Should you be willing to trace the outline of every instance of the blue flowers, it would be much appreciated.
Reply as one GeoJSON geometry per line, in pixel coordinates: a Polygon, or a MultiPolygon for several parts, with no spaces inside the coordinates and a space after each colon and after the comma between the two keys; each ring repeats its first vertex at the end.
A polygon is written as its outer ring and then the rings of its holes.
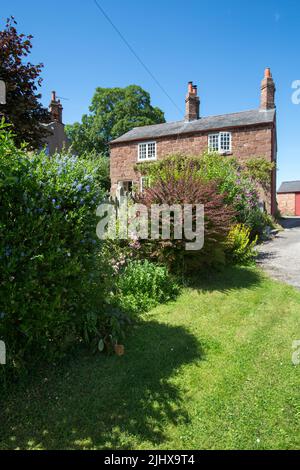
{"type": "Polygon", "coordinates": [[[58,202],[54,197],[52,200],[52,204],[54,205],[55,209],[60,209],[61,207],[61,205],[56,203],[58,202]]]}

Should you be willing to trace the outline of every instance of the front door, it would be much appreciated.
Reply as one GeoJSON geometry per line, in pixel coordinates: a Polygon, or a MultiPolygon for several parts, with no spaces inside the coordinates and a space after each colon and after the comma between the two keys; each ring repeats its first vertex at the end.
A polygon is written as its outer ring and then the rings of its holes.
{"type": "Polygon", "coordinates": [[[296,207],[295,214],[296,216],[300,216],[300,193],[296,193],[295,198],[296,196],[296,207]]]}

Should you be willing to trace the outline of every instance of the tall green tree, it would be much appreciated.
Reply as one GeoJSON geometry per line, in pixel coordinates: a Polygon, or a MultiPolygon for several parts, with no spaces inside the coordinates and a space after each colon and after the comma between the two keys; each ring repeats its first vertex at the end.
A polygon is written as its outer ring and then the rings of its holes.
{"type": "Polygon", "coordinates": [[[28,142],[29,148],[36,149],[42,145],[44,138],[48,135],[48,131],[40,124],[50,122],[50,115],[47,109],[42,106],[40,102],[41,95],[37,91],[42,82],[40,75],[44,64],[34,65],[27,60],[32,48],[32,35],[19,34],[16,29],[16,22],[12,16],[7,21],[4,29],[0,31],[0,79],[4,81],[6,86],[6,104],[0,106],[0,112],[4,115],[6,122],[11,124],[15,139],[16,144],[19,145],[23,142],[28,142]]]}
{"type": "Polygon", "coordinates": [[[153,107],[151,104],[150,94],[137,85],[131,85],[124,88],[97,88],[92,100],[89,110],[90,114],[83,116],[81,123],[76,122],[72,125],[66,125],[66,131],[68,136],[71,141],[73,150],[80,154],[93,151],[107,154],[109,141],[118,137],[135,127],[156,124],[165,122],[164,113],[157,107],[153,107]]]}

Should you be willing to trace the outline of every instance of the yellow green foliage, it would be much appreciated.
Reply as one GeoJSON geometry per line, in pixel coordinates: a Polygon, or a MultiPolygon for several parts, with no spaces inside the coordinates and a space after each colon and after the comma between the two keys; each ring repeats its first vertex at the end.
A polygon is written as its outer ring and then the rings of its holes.
{"type": "Polygon", "coordinates": [[[227,237],[226,244],[227,247],[226,252],[227,256],[233,263],[238,264],[251,264],[253,261],[257,253],[256,254],[255,246],[257,242],[257,237],[251,241],[251,230],[243,224],[235,224],[231,229],[227,237]]]}

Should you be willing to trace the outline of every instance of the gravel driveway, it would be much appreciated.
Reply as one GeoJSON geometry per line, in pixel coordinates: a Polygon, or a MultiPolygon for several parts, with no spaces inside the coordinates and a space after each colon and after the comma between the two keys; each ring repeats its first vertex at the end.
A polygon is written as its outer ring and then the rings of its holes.
{"type": "Polygon", "coordinates": [[[292,217],[281,220],[285,230],[277,235],[276,238],[263,244],[258,247],[259,254],[258,263],[271,277],[285,282],[299,289],[300,289],[300,218],[292,217]]]}

